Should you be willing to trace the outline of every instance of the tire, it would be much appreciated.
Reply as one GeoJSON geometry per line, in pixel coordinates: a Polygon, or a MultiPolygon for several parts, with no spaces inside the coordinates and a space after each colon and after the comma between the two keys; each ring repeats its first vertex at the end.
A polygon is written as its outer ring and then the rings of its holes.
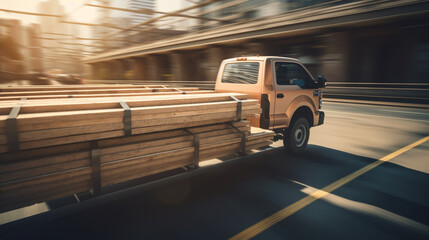
{"type": "Polygon", "coordinates": [[[303,117],[301,117],[292,123],[292,124],[290,128],[286,130],[283,141],[284,142],[284,146],[285,150],[294,154],[298,154],[302,153],[305,149],[307,145],[309,139],[310,133],[310,128],[309,123],[307,119],[303,117]]]}

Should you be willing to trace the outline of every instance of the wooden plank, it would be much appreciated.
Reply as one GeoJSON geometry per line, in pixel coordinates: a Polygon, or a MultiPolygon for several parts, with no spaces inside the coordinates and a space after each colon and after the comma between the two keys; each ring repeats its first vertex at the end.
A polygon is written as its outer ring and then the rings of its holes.
{"type": "MultiPolygon", "coordinates": [[[[181,129],[177,130],[167,131],[162,132],[158,132],[147,134],[136,135],[130,136],[111,139],[104,139],[98,142],[100,146],[105,152],[108,147],[114,147],[120,145],[125,145],[129,143],[139,142],[152,140],[161,139],[180,136],[189,135],[189,133],[181,129]]],[[[202,126],[195,127],[191,128],[187,128],[187,130],[194,134],[198,133],[200,134],[206,132],[211,132],[215,130],[222,130],[230,128],[229,124],[222,123],[220,124],[214,124],[210,120],[202,126]]],[[[232,122],[233,126],[240,128],[245,126],[250,127],[248,121],[243,121],[237,122],[232,122]]]]}
{"type": "Polygon", "coordinates": [[[186,142],[181,142],[177,143],[169,144],[163,146],[159,146],[141,149],[130,151],[126,151],[114,153],[107,155],[101,157],[101,162],[103,163],[107,163],[120,161],[130,159],[137,158],[135,157],[147,156],[151,154],[161,153],[167,151],[171,151],[179,149],[189,148],[193,148],[193,144],[192,140],[190,140],[186,142]]]}
{"type": "MultiPolygon", "coordinates": [[[[16,168],[11,168],[11,164],[3,165],[0,171],[8,173],[0,177],[0,181],[3,182],[11,179],[13,175],[15,179],[19,179],[16,176],[35,176],[39,174],[43,174],[52,172],[56,170],[65,170],[74,167],[89,166],[89,151],[81,152],[82,153],[64,154],[54,159],[58,161],[53,163],[53,159],[45,158],[29,161],[12,164],[16,168]],[[24,168],[24,164],[30,167],[29,163],[31,163],[31,169],[26,171],[18,171],[24,168]],[[74,160],[78,157],[85,159],[77,162],[74,160]],[[67,157],[73,157],[66,162],[67,157]],[[41,166],[40,161],[45,164],[41,166]],[[17,165],[22,167],[18,169],[17,165]],[[34,165],[36,161],[38,164],[34,165]]],[[[186,147],[192,147],[192,137],[190,136],[171,138],[160,140],[135,144],[135,147],[126,149],[122,148],[118,155],[112,154],[102,158],[109,162],[109,157],[113,160],[118,159],[141,155],[149,153],[159,152],[171,149],[186,147]],[[167,145],[170,143],[180,143],[173,145],[167,145]],[[132,155],[127,155],[127,151],[132,153],[132,155]],[[182,141],[187,140],[187,143],[182,141]]],[[[236,136],[235,130],[227,129],[228,130],[215,131],[207,133],[201,135],[202,143],[211,142],[227,139],[236,136]],[[210,138],[206,138],[204,137],[215,136],[210,138]]],[[[116,152],[119,152],[116,147],[116,152]]],[[[130,145],[126,146],[130,148],[130,145]]]]}
{"type": "MultiPolygon", "coordinates": [[[[77,111],[82,110],[120,108],[119,101],[125,101],[131,108],[152,107],[158,107],[168,105],[194,104],[199,103],[204,103],[228,101],[232,101],[229,95],[219,94],[189,94],[187,95],[172,95],[152,96],[121,98],[111,99],[113,98],[94,99],[83,101],[79,99],[69,99],[66,101],[57,101],[53,103],[52,101],[46,102],[36,102],[26,101],[22,108],[21,113],[37,113],[61,111],[77,111]]],[[[3,107],[3,113],[8,114],[11,107],[13,107],[14,103],[10,103],[3,107]]],[[[237,94],[237,96],[243,100],[246,100],[247,96],[242,94],[237,94]]]]}
{"type": "MultiPolygon", "coordinates": [[[[105,180],[105,184],[112,184],[127,180],[152,174],[154,169],[158,172],[166,171],[175,168],[188,165],[192,162],[193,155],[189,153],[186,155],[182,154],[174,158],[164,156],[162,152],[161,153],[154,154],[159,158],[155,160],[146,157],[136,158],[132,161],[121,161],[122,166],[115,165],[111,165],[110,169],[103,169],[104,171],[103,179],[105,180]],[[184,163],[186,165],[180,165],[184,163]]],[[[201,152],[202,159],[209,159],[223,156],[238,152],[240,148],[240,143],[241,139],[236,139],[234,144],[231,145],[232,140],[227,143],[223,144],[224,146],[220,148],[218,147],[207,148],[201,152]]],[[[266,146],[271,142],[258,139],[246,143],[247,146],[259,147],[266,146]]]]}
{"type": "Polygon", "coordinates": [[[141,85],[123,84],[120,84],[116,85],[54,85],[56,86],[50,85],[41,85],[43,86],[38,85],[16,86],[12,86],[4,87],[0,88],[0,92],[13,92],[34,91],[42,91],[65,90],[72,90],[95,89],[114,89],[145,88],[160,88],[164,86],[168,87],[170,85],[141,85]]]}
{"type": "MultiPolygon", "coordinates": [[[[9,171],[0,175],[0,184],[5,182],[14,181],[26,178],[30,178],[42,175],[50,174],[63,171],[75,169],[90,166],[90,159],[86,157],[86,159],[71,161],[59,162],[55,164],[46,165],[38,167],[31,168],[27,168],[22,170],[16,171],[9,171]]],[[[2,166],[2,168],[4,167],[6,166],[2,166]]]]}
{"type": "MultiPolygon", "coordinates": [[[[122,110],[118,104],[116,109],[97,109],[74,111],[47,112],[41,113],[36,113],[22,114],[18,116],[18,122],[19,126],[33,123],[49,123],[61,121],[69,121],[87,119],[98,119],[103,115],[101,114],[121,116],[122,110]]],[[[147,114],[147,112],[154,111],[162,112],[167,110],[166,108],[171,109],[172,106],[166,106],[173,104],[178,107],[182,106],[183,109],[189,108],[191,104],[228,101],[230,96],[210,95],[205,96],[197,95],[191,97],[187,96],[186,98],[181,95],[180,97],[168,99],[147,99],[140,101],[145,103],[149,106],[143,107],[134,107],[131,103],[130,107],[133,107],[133,114],[147,114]]],[[[0,118],[0,127],[4,127],[3,119],[0,118]]],[[[246,95],[237,95],[238,98],[246,98],[246,95]]],[[[253,102],[256,100],[246,100],[246,102],[253,102]]]]}
{"type": "MultiPolygon", "coordinates": [[[[138,156],[136,157],[128,158],[113,162],[109,163],[103,165],[102,169],[105,171],[114,170],[119,172],[121,167],[124,167],[137,164],[144,164],[161,158],[168,157],[164,154],[170,154],[177,157],[181,153],[190,153],[189,151],[193,152],[192,147],[188,148],[178,149],[160,152],[160,150],[152,154],[138,156]]],[[[224,149],[228,149],[232,148],[234,149],[240,147],[241,138],[235,136],[237,135],[233,135],[228,137],[227,140],[223,139],[219,139],[220,141],[201,145],[200,150],[202,154],[209,153],[212,151],[223,151],[224,149]]],[[[264,139],[256,139],[249,141],[249,144],[256,142],[266,141],[264,139]]]]}
{"type": "Polygon", "coordinates": [[[23,159],[15,160],[7,162],[0,164],[0,173],[3,174],[10,172],[19,171],[27,169],[31,169],[49,165],[58,164],[85,159],[90,159],[90,150],[67,153],[59,153],[61,154],[50,153],[50,155],[42,157],[36,157],[28,159],[23,159]]]}
{"type": "MultiPolygon", "coordinates": [[[[188,125],[193,126],[201,125],[203,121],[218,119],[224,121],[227,119],[231,119],[236,120],[236,112],[234,110],[229,112],[208,114],[179,117],[164,119],[154,119],[132,122],[133,129],[132,130],[133,134],[136,134],[133,128],[139,128],[139,126],[145,126],[143,130],[142,128],[136,130],[139,134],[145,132],[149,132],[162,131],[154,124],[160,124],[162,130],[166,130],[177,129],[184,122],[188,122],[188,125]]],[[[72,143],[77,142],[87,141],[123,136],[124,134],[122,130],[115,130],[111,131],[107,131],[85,134],[66,136],[58,138],[52,138],[34,141],[20,143],[20,149],[27,149],[72,143]]],[[[260,109],[257,108],[253,110],[244,110],[242,114],[244,119],[251,114],[260,113],[260,109]]]]}
{"type": "Polygon", "coordinates": [[[38,177],[21,179],[20,181],[16,181],[4,183],[0,184],[0,199],[7,199],[16,197],[22,194],[29,194],[36,193],[40,191],[50,190],[55,189],[55,186],[59,185],[64,184],[64,182],[72,183],[81,181],[81,179],[87,179],[92,171],[90,167],[85,167],[83,168],[70,170],[59,172],[54,174],[50,174],[39,176],[38,177]],[[9,192],[7,196],[3,196],[5,192],[9,192]]]}
{"type": "MultiPolygon", "coordinates": [[[[160,92],[169,91],[177,91],[171,88],[150,88],[152,89],[144,88],[125,88],[121,89],[94,89],[72,90],[61,90],[39,91],[33,91],[11,92],[0,92],[0,97],[15,96],[26,96],[49,95],[63,95],[84,94],[97,94],[128,93],[136,93],[153,92],[162,91],[160,92]]],[[[196,88],[193,89],[197,90],[196,88]]]]}
{"type": "Polygon", "coordinates": [[[76,193],[83,191],[87,191],[91,189],[92,185],[90,175],[82,175],[82,176],[65,179],[61,181],[56,182],[52,182],[48,184],[43,184],[36,187],[31,188],[21,191],[21,189],[18,189],[7,192],[7,195],[3,196],[0,196],[0,205],[7,203],[12,203],[37,198],[41,196],[46,196],[46,199],[53,199],[51,195],[56,195],[56,193],[61,192],[65,189],[73,189],[76,191],[71,193],[72,194],[76,193]],[[75,185],[80,185],[79,189],[75,189],[75,185]]]}
{"type": "MultiPolygon", "coordinates": [[[[106,98],[110,98],[110,99],[114,98],[123,97],[143,97],[147,96],[168,95],[181,95],[184,93],[176,92],[163,92],[157,91],[159,92],[135,93],[99,94],[83,94],[61,95],[38,95],[34,96],[32,95],[26,96],[27,100],[37,102],[35,101],[40,101],[40,102],[48,100],[62,101],[66,101],[72,99],[78,99],[83,101],[87,101],[91,99],[106,98]]],[[[203,94],[214,93],[214,90],[191,90],[185,89],[186,94],[203,94]]],[[[10,96],[8,97],[0,97],[0,103],[6,103],[22,99],[20,96],[10,96]]]]}
{"type": "Polygon", "coordinates": [[[63,154],[84,151],[89,151],[90,147],[90,143],[80,142],[81,143],[51,147],[35,149],[19,151],[17,152],[6,153],[0,154],[0,164],[5,163],[16,161],[30,160],[39,158],[50,157],[63,154]]]}
{"type": "Polygon", "coordinates": [[[20,143],[20,149],[24,150],[29,149],[51,146],[67,144],[79,142],[83,142],[97,140],[107,138],[112,138],[120,136],[123,136],[123,130],[117,130],[115,131],[111,131],[98,133],[94,133],[81,135],[75,135],[58,138],[45,139],[41,140],[20,143]]]}
{"type": "MultiPolygon", "coordinates": [[[[109,98],[100,98],[87,100],[83,99],[79,99],[55,100],[50,99],[49,101],[26,101],[22,107],[20,112],[21,114],[28,113],[40,113],[47,112],[68,111],[89,110],[93,109],[96,110],[100,109],[119,108],[118,103],[120,99],[127,102],[130,107],[135,107],[156,106],[160,105],[155,100],[167,102],[174,104],[178,104],[172,99],[189,99],[196,98],[194,96],[202,97],[201,94],[191,94],[187,95],[179,94],[169,94],[171,95],[161,94],[162,98],[159,98],[160,95],[154,95],[124,98],[115,99],[109,98]]],[[[0,102],[0,114],[8,114],[16,102],[12,101],[10,102],[0,102]]],[[[206,94],[212,96],[212,95],[206,94]]]]}
{"type": "MultiPolygon", "coordinates": [[[[240,151],[241,135],[225,123],[237,120],[237,103],[231,99],[231,95],[242,100],[242,117],[246,118],[261,111],[257,100],[247,100],[248,96],[244,94],[232,94],[206,92],[189,94],[179,95],[177,90],[164,88],[123,87],[117,89],[101,88],[38,88],[24,88],[12,90],[17,92],[0,92],[0,116],[0,151],[8,151],[5,147],[7,140],[4,135],[4,123],[6,115],[14,103],[11,99],[18,96],[14,94],[36,98],[26,102],[18,118],[18,125],[21,151],[14,153],[2,153],[0,157],[7,157],[0,160],[0,209],[26,205],[79,191],[86,191],[92,188],[90,160],[90,141],[96,141],[100,147],[101,165],[101,179],[104,186],[192,164],[194,157],[194,137],[188,132],[180,128],[188,128],[190,132],[199,134],[199,147],[200,159],[219,157],[240,151]],[[132,108],[132,131],[135,136],[123,136],[123,111],[117,101],[122,100],[132,108]],[[63,98],[69,94],[77,94],[81,97],[75,99],[63,98]]],[[[246,146],[265,146],[271,142],[272,134],[268,133],[249,135],[250,126],[248,120],[232,123],[247,135],[246,146]]]]}
{"type": "Polygon", "coordinates": [[[0,213],[31,205],[37,203],[44,202],[48,200],[57,199],[63,197],[69,196],[73,194],[82,192],[87,191],[88,187],[91,184],[89,180],[86,182],[81,182],[63,186],[63,187],[56,189],[55,188],[55,192],[43,192],[41,195],[40,193],[36,195],[22,196],[18,198],[13,199],[7,202],[0,200],[0,213]]]}
{"type": "MultiPolygon", "coordinates": [[[[119,123],[109,123],[105,121],[101,124],[93,125],[77,126],[66,128],[60,128],[27,132],[20,133],[19,136],[20,141],[24,142],[29,141],[50,138],[65,136],[70,135],[75,135],[95,132],[99,132],[115,130],[124,128],[124,126],[121,119],[115,118],[118,120],[120,119],[119,123]]],[[[229,105],[233,107],[227,107],[227,104],[222,104],[225,108],[219,108],[218,106],[214,105],[207,107],[209,109],[204,109],[204,105],[199,104],[195,108],[196,110],[184,112],[180,111],[174,112],[169,111],[168,113],[148,115],[139,115],[134,117],[133,120],[142,119],[150,119],[156,121],[155,119],[164,118],[172,119],[172,117],[187,116],[196,114],[211,113],[221,112],[228,111],[235,111],[235,104],[233,103],[229,105]],[[219,109],[211,109],[211,106],[215,106],[219,109]]],[[[254,106],[243,106],[243,110],[258,108],[254,106]]],[[[6,144],[6,138],[0,138],[0,144],[6,144]]]]}
{"type": "MultiPolygon", "coordinates": [[[[178,92],[145,93],[144,95],[140,95],[123,97],[97,97],[95,99],[92,95],[88,98],[75,98],[55,99],[51,99],[43,100],[45,99],[35,100],[27,99],[26,105],[42,106],[47,105],[58,105],[57,102],[64,104],[72,104],[92,102],[97,102],[101,103],[106,102],[117,102],[118,98],[124,101],[135,101],[137,102],[146,100],[149,101],[168,101],[172,99],[183,99],[184,101],[190,101],[186,99],[214,98],[219,97],[224,101],[231,100],[229,96],[232,95],[236,95],[243,99],[241,100],[247,99],[247,95],[237,93],[233,94],[217,93],[200,93],[200,91],[193,92],[189,92],[188,94],[172,94],[178,92]]],[[[17,100],[11,101],[4,101],[0,102],[0,106],[9,106],[14,104],[17,100]]],[[[160,104],[153,104],[151,105],[143,105],[146,106],[156,106],[160,104]]],[[[203,99],[200,103],[206,101],[203,99]]],[[[216,99],[213,101],[217,101],[216,99]]],[[[189,102],[182,102],[187,103],[189,102]]]]}
{"type": "MultiPolygon", "coordinates": [[[[176,168],[190,164],[193,158],[193,150],[192,146],[187,148],[177,145],[178,149],[171,151],[158,152],[129,159],[114,162],[102,165],[103,182],[103,186],[128,180],[176,168]]],[[[91,169],[81,176],[77,175],[73,176],[67,172],[62,172],[62,179],[58,178],[58,174],[47,175],[31,179],[27,179],[16,182],[13,182],[13,187],[3,184],[0,185],[0,193],[12,193],[5,199],[0,199],[2,206],[10,207],[11,205],[16,206],[24,206],[21,204],[24,200],[24,205],[33,203],[35,200],[27,201],[28,198],[45,194],[39,201],[44,201],[53,197],[57,193],[55,190],[61,190],[61,187],[67,187],[71,185],[79,184],[85,177],[89,183],[91,169]],[[35,190],[34,186],[40,187],[39,191],[35,190]],[[18,199],[21,205],[15,205],[18,199]],[[30,184],[25,181],[31,181],[36,180],[30,184]],[[70,177],[75,179],[70,180],[70,177]],[[8,204],[4,205],[5,201],[8,204]]],[[[240,148],[241,137],[226,141],[222,137],[214,136],[210,136],[214,139],[220,140],[212,144],[208,143],[202,145],[201,152],[201,159],[204,159],[222,156],[226,154],[236,153],[240,148]]],[[[259,133],[259,134],[248,136],[247,147],[256,147],[265,146],[272,142],[271,140],[272,134],[268,133],[259,133]]],[[[86,185],[83,189],[88,190],[91,186],[86,185]]],[[[112,142],[112,140],[108,140],[107,143],[112,142]]]]}
{"type": "MultiPolygon", "coordinates": [[[[179,123],[175,124],[177,128],[192,128],[204,125],[215,124],[222,124],[226,122],[231,122],[237,119],[236,118],[235,116],[230,116],[232,117],[227,117],[223,118],[206,120],[202,121],[185,123],[179,123]]],[[[147,134],[151,130],[147,128],[136,128],[134,129],[133,130],[133,134],[147,134]]],[[[160,125],[156,126],[157,131],[171,131],[172,126],[168,125],[160,125]]]]}
{"type": "MultiPolygon", "coordinates": [[[[99,122],[103,124],[90,125],[70,127],[44,130],[40,130],[28,132],[19,133],[19,138],[21,142],[28,142],[32,141],[52,138],[56,138],[73,135],[77,135],[93,133],[105,132],[117,130],[123,130],[125,125],[121,122],[115,123],[109,123],[99,122]]],[[[3,143],[0,139],[0,143],[4,144],[3,143]]]]}
{"type": "Polygon", "coordinates": [[[2,97],[13,96],[19,96],[21,97],[28,96],[45,95],[47,94],[52,95],[63,95],[68,94],[66,95],[79,94],[87,94],[108,93],[136,93],[151,92],[154,90],[150,89],[120,89],[116,90],[112,89],[100,90],[94,89],[96,90],[65,90],[43,91],[35,91],[13,92],[0,92],[0,96],[2,97]]]}
{"type": "MultiPolygon", "coordinates": [[[[140,144],[135,144],[132,149],[120,149],[123,151],[119,151],[105,155],[101,159],[102,163],[119,160],[131,158],[148,154],[157,153],[177,149],[191,147],[193,146],[193,137],[189,136],[184,139],[178,139],[173,142],[165,142],[168,140],[160,140],[152,142],[140,144]]],[[[227,140],[233,138],[237,138],[238,133],[226,134],[219,133],[219,136],[206,137],[204,138],[200,136],[201,142],[199,143],[204,144],[208,143],[215,144],[216,141],[220,141],[227,140]]]]}
{"type": "MultiPolygon", "coordinates": [[[[163,119],[152,119],[137,121],[133,121],[133,133],[135,133],[134,128],[139,128],[138,133],[142,133],[145,131],[142,129],[147,129],[147,132],[154,131],[161,131],[158,129],[167,130],[174,129],[176,124],[180,124],[186,122],[191,123],[189,124],[195,123],[196,125],[191,126],[202,125],[198,123],[200,122],[218,119],[220,120],[225,119],[229,119],[226,121],[224,120],[223,122],[231,121],[230,119],[237,121],[236,110],[231,110],[233,111],[226,112],[207,114],[178,117],[163,119]],[[160,128],[155,130],[151,130],[156,126],[160,126],[160,128]]],[[[245,110],[242,112],[242,116],[245,120],[249,115],[260,113],[260,108],[257,108],[249,110],[245,110]]]]}
{"type": "MultiPolygon", "coordinates": [[[[71,121],[47,122],[49,123],[37,123],[27,124],[28,125],[21,124],[18,120],[18,127],[20,132],[26,132],[40,130],[55,128],[77,127],[79,126],[92,125],[100,123],[100,119],[94,118],[95,119],[90,119],[71,121]]],[[[102,118],[104,123],[108,124],[109,123],[113,123],[122,122],[123,120],[123,113],[121,113],[116,116],[114,116],[110,115],[110,116],[106,118],[102,118]]],[[[1,128],[0,129],[1,134],[3,132],[1,128]]]]}
{"type": "Polygon", "coordinates": [[[103,186],[105,186],[130,180],[158,173],[163,172],[174,169],[189,165],[193,162],[189,160],[193,157],[190,153],[180,156],[174,159],[170,158],[163,159],[163,161],[159,161],[155,162],[150,166],[142,166],[144,167],[135,166],[131,169],[127,169],[129,170],[128,174],[112,174],[104,176],[105,182],[104,180],[103,186]]]}
{"type": "Polygon", "coordinates": [[[109,173],[110,174],[114,174],[115,172],[119,172],[124,168],[129,170],[131,169],[127,167],[133,166],[137,164],[142,165],[153,162],[157,162],[161,159],[170,158],[174,159],[183,155],[191,156],[194,150],[193,147],[183,148],[160,152],[139,156],[122,160],[114,161],[115,162],[104,163],[101,165],[102,179],[104,179],[105,174],[109,173]]]}

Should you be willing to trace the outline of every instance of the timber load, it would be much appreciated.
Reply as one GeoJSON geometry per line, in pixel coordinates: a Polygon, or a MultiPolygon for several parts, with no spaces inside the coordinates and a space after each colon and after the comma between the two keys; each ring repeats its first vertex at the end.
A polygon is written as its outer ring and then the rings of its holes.
{"type": "Polygon", "coordinates": [[[20,87],[8,87],[0,89],[0,102],[7,101],[15,101],[24,98],[28,100],[39,99],[77,98],[89,98],[112,97],[146,96],[155,95],[166,95],[189,94],[214,93],[213,91],[205,90],[200,90],[197,88],[170,88],[164,85],[148,85],[144,86],[140,85],[99,85],[95,86],[85,86],[65,87],[55,86],[47,87],[49,86],[38,87],[34,86],[20,87]]]}
{"type": "MultiPolygon", "coordinates": [[[[273,134],[270,130],[251,134],[248,118],[261,111],[257,100],[251,100],[244,94],[206,92],[202,93],[185,94],[175,91],[180,94],[104,97],[41,99],[22,99],[18,101],[0,101],[0,212],[2,212],[37,203],[92,190],[95,195],[99,194],[102,187],[178,168],[189,166],[198,167],[200,161],[236,154],[244,154],[253,149],[269,146],[272,142],[273,134]]],[[[55,89],[55,91],[74,90],[76,89],[55,89]]],[[[15,95],[19,98],[30,95],[15,95]]]]}

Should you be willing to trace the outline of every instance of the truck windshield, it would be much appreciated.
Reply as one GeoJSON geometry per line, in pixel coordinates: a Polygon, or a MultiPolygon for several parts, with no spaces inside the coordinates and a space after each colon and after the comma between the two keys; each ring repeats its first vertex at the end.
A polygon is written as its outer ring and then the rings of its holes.
{"type": "Polygon", "coordinates": [[[237,63],[230,63],[226,64],[223,72],[222,79],[222,83],[246,84],[256,84],[258,80],[259,67],[259,63],[255,62],[241,62],[237,63]]]}

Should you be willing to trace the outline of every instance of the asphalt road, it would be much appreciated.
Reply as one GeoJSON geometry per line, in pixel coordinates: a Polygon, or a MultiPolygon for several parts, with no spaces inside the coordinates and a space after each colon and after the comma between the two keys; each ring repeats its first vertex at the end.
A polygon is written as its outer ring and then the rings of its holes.
{"type": "Polygon", "coordinates": [[[429,135],[429,110],[351,104],[325,103],[326,120],[324,125],[311,129],[311,138],[307,151],[298,157],[284,152],[279,141],[274,144],[275,149],[238,160],[202,169],[197,173],[150,187],[136,189],[98,199],[94,199],[0,226],[0,239],[227,239],[243,233],[253,232],[254,239],[429,239],[429,140],[405,150],[400,154],[396,151],[429,135]]]}

